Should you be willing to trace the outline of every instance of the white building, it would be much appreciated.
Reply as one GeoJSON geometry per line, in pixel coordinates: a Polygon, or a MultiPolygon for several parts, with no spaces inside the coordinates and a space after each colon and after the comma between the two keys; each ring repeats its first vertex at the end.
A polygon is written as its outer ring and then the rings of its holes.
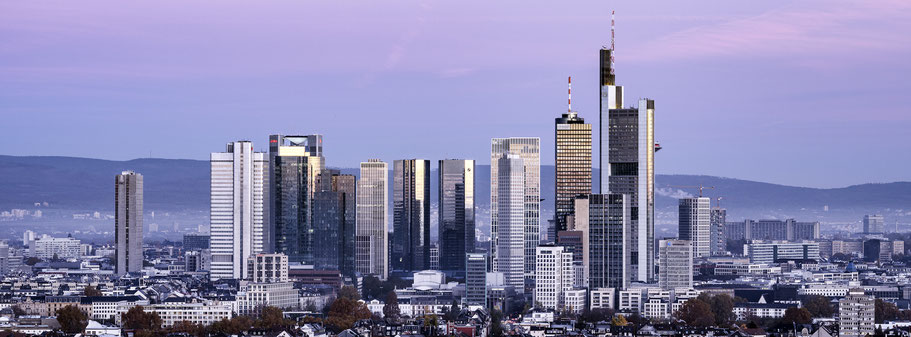
{"type": "Polygon", "coordinates": [[[227,144],[227,151],[222,153],[212,153],[210,157],[211,173],[210,180],[210,202],[211,266],[210,275],[211,279],[242,279],[248,277],[246,260],[253,255],[264,251],[264,192],[267,176],[268,159],[265,153],[254,151],[252,142],[246,141],[238,141],[227,144]]]}
{"type": "Polygon", "coordinates": [[[524,160],[521,156],[507,153],[496,161],[497,201],[495,205],[496,209],[496,225],[492,227],[492,234],[495,238],[492,242],[491,248],[495,253],[493,257],[493,271],[504,274],[505,285],[514,287],[517,292],[523,292],[525,283],[524,265],[527,261],[526,256],[525,243],[527,221],[526,216],[527,212],[526,208],[525,181],[526,177],[524,160]]]}
{"type": "Polygon", "coordinates": [[[873,297],[865,295],[863,289],[851,289],[847,297],[839,301],[839,337],[860,337],[874,334],[875,312],[875,301],[873,297]]]}
{"type": "Polygon", "coordinates": [[[693,257],[697,258],[711,256],[711,220],[710,199],[706,197],[700,197],[696,198],[687,198],[679,199],[678,216],[678,231],[680,240],[688,240],[692,242],[693,257]]]}
{"type": "Polygon", "coordinates": [[[573,266],[573,254],[569,252],[565,252],[563,246],[537,246],[534,301],[542,305],[544,309],[551,309],[558,310],[565,308],[565,302],[564,293],[573,289],[575,268],[573,266]]]}
{"type": "Polygon", "coordinates": [[[590,291],[590,305],[591,309],[601,308],[602,309],[612,309],[615,307],[613,302],[614,298],[616,292],[614,288],[597,288],[590,291]]]}
{"type": "MultiPolygon", "coordinates": [[[[233,315],[233,306],[229,304],[215,302],[209,303],[191,302],[193,303],[175,302],[164,303],[147,305],[143,306],[144,312],[149,313],[154,312],[158,314],[162,320],[162,327],[168,327],[182,321],[188,321],[196,324],[209,325],[223,319],[230,319],[233,315]]],[[[133,305],[126,304],[118,306],[118,314],[114,316],[116,324],[122,325],[122,315],[126,313],[133,305]]]]}
{"type": "Polygon", "coordinates": [[[357,184],[356,247],[355,262],[356,271],[365,275],[374,275],[383,280],[387,279],[389,270],[388,245],[388,164],[377,159],[371,159],[360,164],[360,178],[357,184]]]}
{"type": "Polygon", "coordinates": [[[693,288],[693,251],[692,242],[687,240],[659,240],[659,285],[662,289],[689,288],[693,288]]]}
{"type": "Polygon", "coordinates": [[[248,270],[251,272],[249,277],[253,282],[260,283],[273,283],[288,282],[288,272],[289,268],[287,255],[278,253],[279,254],[259,254],[249,257],[248,262],[248,270]]]}
{"type": "Polygon", "coordinates": [[[253,314],[259,308],[266,306],[271,306],[283,309],[298,309],[300,303],[299,298],[299,291],[294,288],[293,282],[276,282],[260,283],[243,281],[240,286],[240,290],[237,294],[237,301],[238,313],[244,315],[253,314]]]}
{"type": "MultiPolygon", "coordinates": [[[[512,263],[514,257],[500,254],[499,235],[504,232],[499,229],[501,223],[509,222],[509,236],[513,236],[512,227],[521,221],[523,227],[521,231],[523,243],[522,253],[524,278],[529,281],[534,278],[536,248],[540,240],[540,203],[541,197],[540,170],[540,138],[534,137],[520,137],[516,138],[492,138],[491,143],[491,170],[490,174],[491,190],[491,253],[493,260],[494,271],[503,272],[507,279],[507,285],[515,285],[511,270],[508,274],[499,264],[501,257],[507,259],[512,263]],[[519,214],[515,214],[514,209],[518,207],[512,199],[520,192],[522,196],[519,202],[523,211],[519,214]],[[499,202],[501,196],[507,196],[509,207],[501,208],[499,202]],[[500,167],[508,167],[512,173],[504,175],[499,172],[500,167]],[[504,194],[498,189],[510,186],[517,186],[504,194]],[[508,166],[501,166],[501,159],[509,159],[508,166]],[[507,184],[501,181],[501,177],[508,178],[511,182],[507,184]],[[505,214],[501,214],[501,209],[507,210],[505,214]],[[517,185],[521,179],[521,187],[517,185]]],[[[517,286],[516,291],[523,291],[523,286],[517,286]]],[[[510,238],[509,249],[513,249],[512,242],[510,238]]]]}
{"type": "Polygon", "coordinates": [[[71,237],[57,238],[45,236],[35,240],[30,248],[31,255],[46,261],[54,258],[65,259],[73,258],[78,260],[82,255],[81,241],[71,237]]]}

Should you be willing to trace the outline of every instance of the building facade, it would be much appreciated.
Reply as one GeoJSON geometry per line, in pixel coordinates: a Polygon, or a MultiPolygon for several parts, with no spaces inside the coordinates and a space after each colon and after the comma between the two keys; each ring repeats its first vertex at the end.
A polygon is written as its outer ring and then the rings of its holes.
{"type": "Polygon", "coordinates": [[[558,246],[539,246],[537,249],[535,280],[534,299],[535,303],[539,303],[545,309],[559,310],[564,308],[565,301],[564,297],[564,293],[573,289],[574,281],[574,271],[572,259],[572,253],[564,252],[564,247],[558,246]]]}
{"type": "Polygon", "coordinates": [[[115,239],[116,243],[115,274],[120,275],[133,272],[139,272],[142,268],[144,258],[142,246],[143,234],[143,175],[131,171],[124,171],[115,177],[115,239]]]}
{"type": "Polygon", "coordinates": [[[269,135],[268,196],[268,217],[270,225],[266,234],[265,251],[273,251],[286,254],[291,262],[298,262],[306,264],[316,264],[314,254],[318,249],[314,244],[314,202],[318,187],[318,178],[325,168],[325,161],[322,151],[322,135],[269,135]]]}
{"type": "Polygon", "coordinates": [[[526,259],[525,251],[527,234],[525,211],[525,179],[524,160],[520,156],[507,153],[497,160],[497,222],[495,239],[492,243],[492,249],[496,254],[493,258],[493,271],[503,273],[504,277],[504,285],[515,287],[519,292],[525,288],[525,275],[524,271],[526,259]]]}
{"type": "Polygon", "coordinates": [[[487,255],[479,253],[468,253],[466,256],[466,279],[466,289],[465,304],[472,306],[486,306],[487,300],[487,255]]]}
{"type": "Polygon", "coordinates": [[[882,215],[865,215],[863,219],[863,232],[867,234],[879,234],[884,233],[884,219],[882,215]]]}
{"type": "Polygon", "coordinates": [[[389,268],[388,263],[389,259],[388,238],[388,164],[377,159],[371,159],[367,162],[362,162],[360,166],[360,176],[357,187],[357,213],[356,220],[357,224],[355,241],[356,247],[356,272],[365,275],[374,275],[383,280],[388,277],[389,268]]]}
{"type": "Polygon", "coordinates": [[[588,283],[590,289],[604,288],[625,289],[631,281],[629,259],[631,241],[628,234],[630,229],[631,208],[628,195],[622,194],[592,194],[587,198],[587,202],[582,202],[583,199],[577,199],[577,208],[587,208],[588,212],[589,252],[588,283]]]}
{"type": "MultiPolygon", "coordinates": [[[[577,195],[587,195],[592,193],[592,126],[584,121],[576,112],[569,110],[560,117],[555,119],[555,228],[554,232],[562,231],[567,229],[567,221],[566,217],[572,214],[574,210],[574,201],[577,195]]],[[[553,241],[554,237],[547,240],[553,241]]]]}
{"type": "Polygon", "coordinates": [[[265,153],[254,151],[252,142],[247,141],[238,141],[227,144],[226,152],[212,153],[210,157],[211,174],[210,189],[210,224],[211,266],[210,275],[211,279],[239,279],[247,277],[246,262],[251,255],[263,252],[267,242],[265,205],[264,201],[266,196],[268,163],[265,153]]]}
{"type": "Polygon", "coordinates": [[[474,251],[476,241],[475,228],[475,160],[448,159],[439,161],[439,189],[438,236],[439,240],[438,263],[439,269],[446,271],[455,271],[464,270],[465,255],[474,251]]]}
{"type": "Polygon", "coordinates": [[[862,337],[874,334],[875,314],[875,302],[874,298],[865,294],[863,289],[851,289],[846,297],[840,300],[838,305],[839,327],[839,337],[862,337]]]}
{"type": "Polygon", "coordinates": [[[659,240],[659,287],[666,290],[673,290],[679,288],[693,288],[693,258],[694,250],[692,247],[692,242],[687,240],[659,240]]]}
{"type": "Polygon", "coordinates": [[[685,198],[679,199],[678,216],[678,231],[680,240],[689,240],[693,249],[693,257],[696,258],[710,256],[711,248],[711,220],[710,199],[706,197],[699,197],[697,198],[685,198]]]}
{"type": "Polygon", "coordinates": [[[724,255],[727,251],[727,243],[724,234],[726,219],[726,209],[718,207],[713,207],[711,211],[710,248],[710,255],[715,256],[724,255]]]}
{"type": "Polygon", "coordinates": [[[429,268],[430,230],[430,161],[421,159],[409,159],[405,160],[394,160],[393,165],[393,233],[391,263],[393,270],[409,272],[423,270],[429,268]]]}

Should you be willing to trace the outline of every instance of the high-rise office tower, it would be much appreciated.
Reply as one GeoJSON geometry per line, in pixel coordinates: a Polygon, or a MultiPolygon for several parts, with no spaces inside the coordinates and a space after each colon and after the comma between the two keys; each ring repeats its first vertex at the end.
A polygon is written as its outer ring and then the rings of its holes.
{"type": "Polygon", "coordinates": [[[671,290],[682,288],[688,289],[693,287],[693,249],[691,241],[685,240],[659,240],[659,285],[662,289],[671,290]]]}
{"type": "Polygon", "coordinates": [[[566,252],[563,246],[540,246],[536,248],[536,265],[534,297],[534,302],[539,304],[545,309],[556,310],[564,308],[564,292],[573,289],[575,279],[572,253],[566,252]]]}
{"type": "Polygon", "coordinates": [[[588,271],[589,289],[607,288],[626,289],[631,280],[629,262],[630,249],[629,230],[632,217],[628,194],[593,194],[585,198],[577,198],[577,215],[584,209],[588,209],[589,255],[589,266],[588,271]]]}
{"type": "Polygon", "coordinates": [[[865,215],[863,219],[863,229],[864,233],[871,234],[879,234],[884,233],[884,219],[882,215],[865,215]]]}
{"type": "Polygon", "coordinates": [[[487,292],[487,281],[486,277],[487,271],[487,258],[485,254],[479,253],[466,253],[465,271],[466,289],[465,301],[467,305],[486,306],[487,292]]]}
{"type": "Polygon", "coordinates": [[[357,185],[356,248],[356,272],[365,275],[374,275],[383,280],[387,279],[389,270],[388,263],[389,259],[388,234],[387,229],[388,225],[388,164],[377,159],[371,159],[360,164],[360,178],[357,185]]]}
{"type": "Polygon", "coordinates": [[[465,254],[474,252],[476,239],[475,230],[475,160],[448,159],[439,161],[439,197],[438,201],[439,209],[438,215],[439,265],[440,269],[447,272],[465,270],[465,254]]]}
{"type": "Polygon", "coordinates": [[[292,263],[316,264],[314,260],[313,232],[314,228],[314,198],[317,191],[318,176],[325,168],[325,161],[322,155],[322,135],[294,136],[270,135],[269,140],[269,176],[268,211],[270,224],[267,228],[265,250],[286,254],[292,263]]]}
{"type": "Polygon", "coordinates": [[[726,220],[726,209],[718,207],[713,207],[711,211],[711,222],[710,245],[710,254],[714,256],[723,255],[727,251],[725,235],[724,235],[726,220]]]}
{"type": "Polygon", "coordinates": [[[343,175],[337,170],[324,170],[318,177],[317,191],[314,195],[313,210],[312,245],[313,257],[312,262],[315,269],[332,270],[338,270],[347,275],[351,275],[353,271],[354,250],[353,252],[356,205],[355,200],[355,177],[351,175],[343,175]]]}
{"type": "Polygon", "coordinates": [[[504,277],[504,285],[513,286],[517,292],[523,292],[525,288],[525,266],[526,256],[525,252],[526,242],[525,196],[526,185],[525,163],[520,155],[505,153],[496,161],[497,167],[497,201],[496,205],[497,223],[491,234],[496,233],[496,238],[492,243],[492,249],[497,253],[493,258],[493,271],[503,273],[504,277]]]}
{"type": "MultiPolygon", "coordinates": [[[[521,199],[524,205],[522,214],[524,229],[522,234],[524,243],[523,248],[525,279],[531,284],[534,280],[535,257],[540,235],[540,204],[541,200],[540,181],[540,138],[493,138],[491,146],[491,233],[492,238],[491,251],[494,268],[500,255],[497,249],[498,235],[502,232],[498,227],[500,223],[500,209],[498,202],[500,195],[499,190],[504,184],[500,181],[501,175],[498,170],[502,167],[498,161],[509,159],[512,164],[521,158],[523,175],[522,183],[524,187],[521,199]],[[504,156],[508,154],[513,156],[504,156]]],[[[519,182],[510,175],[518,174],[518,169],[512,169],[507,177],[517,183],[519,182]]],[[[512,216],[509,221],[517,221],[516,217],[512,216]]],[[[517,193],[516,189],[509,191],[517,193]]]]}
{"type": "Polygon", "coordinates": [[[122,275],[132,272],[139,272],[142,268],[144,259],[142,246],[143,236],[143,175],[130,171],[124,171],[115,177],[115,224],[116,246],[116,275],[122,275]]]}
{"type": "Polygon", "coordinates": [[[430,230],[430,161],[421,159],[410,159],[406,160],[394,160],[393,165],[393,233],[391,266],[393,270],[410,272],[424,270],[429,267],[430,230]]]}
{"type": "Polygon", "coordinates": [[[210,225],[211,265],[210,278],[215,279],[240,279],[248,277],[247,260],[251,255],[263,252],[267,241],[264,225],[264,200],[268,183],[267,173],[268,169],[268,160],[265,153],[254,152],[252,143],[248,141],[238,141],[227,144],[226,152],[212,153],[210,157],[211,174],[210,189],[210,225]]]}
{"type": "Polygon", "coordinates": [[[592,131],[591,124],[587,124],[576,112],[572,111],[570,106],[567,112],[555,120],[555,232],[567,230],[567,216],[573,214],[575,197],[579,195],[587,195],[592,193],[592,131]]]}
{"type": "Polygon", "coordinates": [[[680,240],[687,240],[692,242],[693,254],[693,258],[708,257],[711,253],[710,241],[711,235],[711,220],[710,199],[706,197],[695,197],[693,198],[685,198],[679,199],[678,214],[678,231],[680,240]]]}
{"type": "Polygon", "coordinates": [[[839,301],[838,309],[839,323],[839,337],[856,337],[871,336],[874,334],[875,322],[875,299],[871,296],[866,295],[862,288],[850,289],[848,295],[839,301]]]}

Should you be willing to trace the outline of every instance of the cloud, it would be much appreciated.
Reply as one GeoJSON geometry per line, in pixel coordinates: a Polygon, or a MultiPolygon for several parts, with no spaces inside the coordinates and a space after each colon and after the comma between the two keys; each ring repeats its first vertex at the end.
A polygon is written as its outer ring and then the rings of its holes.
{"type": "Polygon", "coordinates": [[[656,193],[661,196],[669,197],[677,199],[688,198],[692,198],[695,196],[680,189],[668,188],[660,188],[656,189],[656,193]]]}

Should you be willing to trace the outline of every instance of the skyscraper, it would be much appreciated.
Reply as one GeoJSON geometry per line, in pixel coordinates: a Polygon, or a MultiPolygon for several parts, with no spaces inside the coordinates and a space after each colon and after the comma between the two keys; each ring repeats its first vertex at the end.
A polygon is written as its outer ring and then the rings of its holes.
{"type": "Polygon", "coordinates": [[[534,303],[540,303],[544,309],[558,310],[564,308],[564,292],[573,289],[574,279],[575,279],[572,253],[565,252],[564,247],[558,246],[540,246],[536,248],[536,271],[535,276],[534,303]]]}
{"type": "Polygon", "coordinates": [[[339,174],[333,170],[331,179],[332,189],[337,195],[339,199],[339,210],[343,213],[339,216],[341,221],[339,237],[339,248],[340,260],[339,265],[341,272],[345,275],[353,275],[355,271],[355,260],[356,252],[355,248],[357,204],[356,200],[357,196],[356,192],[357,180],[354,175],[344,174],[339,174]]]}
{"type": "Polygon", "coordinates": [[[688,289],[693,287],[693,250],[692,243],[687,240],[659,240],[659,285],[662,289],[669,290],[684,288],[688,289]]]}
{"type": "Polygon", "coordinates": [[[631,213],[628,195],[620,194],[593,194],[586,198],[578,198],[576,204],[577,210],[588,209],[589,252],[590,250],[588,274],[589,289],[607,288],[624,289],[628,286],[631,280],[629,263],[630,247],[629,233],[631,213]]]}
{"type": "MultiPolygon", "coordinates": [[[[523,254],[525,279],[531,284],[534,280],[535,257],[540,235],[540,204],[541,200],[540,181],[540,138],[493,138],[491,149],[491,234],[492,238],[491,251],[494,268],[500,255],[499,254],[498,236],[502,231],[498,227],[500,223],[500,210],[504,209],[497,204],[501,194],[499,190],[504,184],[500,181],[500,177],[507,177],[513,183],[519,183],[519,179],[511,176],[519,173],[517,168],[511,168],[511,164],[521,159],[522,167],[522,176],[521,183],[524,187],[520,194],[524,211],[520,214],[511,216],[510,221],[517,221],[517,217],[521,217],[524,228],[522,232],[523,240],[523,254]],[[507,176],[500,175],[499,170],[502,166],[498,161],[510,159],[510,165],[505,166],[511,170],[507,176]]],[[[510,190],[509,193],[520,193],[515,190],[510,190]]],[[[512,195],[506,194],[512,199],[512,195]]]]}
{"type": "Polygon", "coordinates": [[[476,239],[475,230],[475,160],[448,159],[439,161],[439,210],[438,214],[439,265],[440,269],[447,272],[465,270],[465,254],[474,252],[476,239]]]}
{"type": "Polygon", "coordinates": [[[465,273],[466,277],[466,289],[465,302],[469,305],[486,306],[487,292],[487,282],[486,278],[487,270],[487,258],[485,254],[479,253],[467,253],[465,263],[466,269],[465,273]]]}
{"type": "Polygon", "coordinates": [[[560,117],[555,119],[555,228],[555,232],[567,230],[567,216],[573,214],[575,197],[579,195],[587,195],[592,193],[592,127],[570,109],[560,117]]]}
{"type": "Polygon", "coordinates": [[[679,199],[678,214],[678,231],[680,240],[691,240],[694,258],[707,257],[711,254],[710,240],[711,236],[711,220],[710,199],[706,197],[697,197],[695,198],[685,198],[679,199]]]}
{"type": "Polygon", "coordinates": [[[144,258],[142,246],[143,236],[143,175],[130,171],[124,171],[115,177],[115,225],[116,247],[116,275],[122,275],[132,272],[139,272],[142,268],[144,258]]]}
{"type": "Polygon", "coordinates": [[[314,198],[318,189],[317,185],[318,177],[325,167],[325,161],[322,155],[322,135],[294,136],[270,135],[268,212],[270,223],[266,237],[265,250],[286,254],[292,263],[315,264],[313,243],[314,217],[314,198]]]}
{"type": "Polygon", "coordinates": [[[838,335],[841,337],[857,337],[870,336],[874,334],[875,322],[875,301],[873,297],[865,294],[863,288],[850,289],[848,295],[839,301],[838,309],[839,323],[839,330],[838,335]]]}
{"type": "Polygon", "coordinates": [[[355,199],[355,177],[351,175],[343,175],[337,170],[324,170],[319,176],[313,206],[313,229],[312,238],[313,264],[315,269],[339,270],[346,275],[352,275],[353,269],[354,249],[353,251],[356,206],[355,199]]]}
{"type": "Polygon", "coordinates": [[[879,234],[884,233],[884,219],[882,215],[865,215],[863,221],[863,229],[864,233],[871,234],[879,234]]]}
{"type": "Polygon", "coordinates": [[[230,278],[237,279],[247,278],[248,274],[246,261],[251,255],[263,252],[266,243],[264,223],[264,199],[268,180],[267,176],[268,164],[265,152],[254,152],[252,143],[248,141],[238,141],[227,144],[226,152],[210,154],[211,173],[210,190],[210,242],[212,255],[210,277],[214,279],[230,278]]]}
{"type": "Polygon", "coordinates": [[[724,235],[726,220],[726,209],[718,207],[713,207],[711,211],[711,218],[710,249],[710,254],[713,256],[723,255],[727,251],[725,235],[724,235]]]}
{"type": "Polygon", "coordinates": [[[430,229],[430,161],[421,159],[410,159],[406,160],[394,160],[393,165],[393,217],[392,266],[393,270],[410,272],[424,270],[429,267],[430,229]]]}
{"type": "Polygon", "coordinates": [[[525,288],[525,263],[527,259],[525,252],[526,242],[525,196],[526,186],[525,164],[523,158],[518,155],[505,153],[496,161],[497,167],[497,188],[496,192],[497,198],[496,208],[497,224],[491,231],[497,234],[492,242],[492,249],[497,253],[493,258],[493,271],[503,273],[504,277],[504,285],[513,286],[520,294],[525,288]]]}
{"type": "Polygon", "coordinates": [[[383,280],[387,279],[389,270],[388,261],[388,234],[387,229],[388,225],[388,164],[377,159],[371,159],[367,162],[362,162],[360,166],[360,178],[357,185],[356,248],[356,272],[365,275],[374,275],[383,280]]]}

